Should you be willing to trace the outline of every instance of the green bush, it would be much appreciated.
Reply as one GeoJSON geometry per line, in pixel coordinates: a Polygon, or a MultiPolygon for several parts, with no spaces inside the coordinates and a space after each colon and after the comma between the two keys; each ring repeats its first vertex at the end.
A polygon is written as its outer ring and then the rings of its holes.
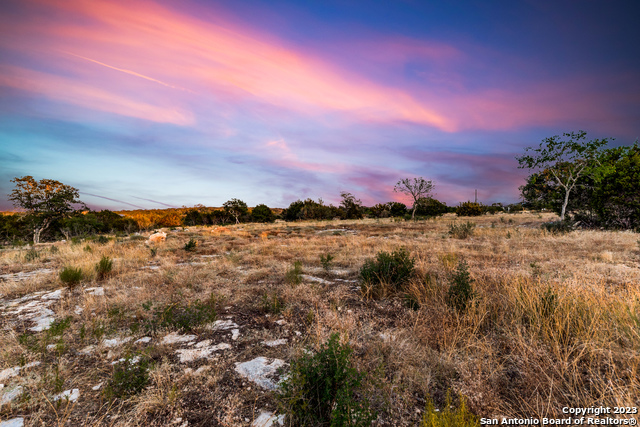
{"type": "Polygon", "coordinates": [[[464,312],[471,300],[476,296],[472,286],[473,280],[468,271],[468,267],[465,261],[459,261],[457,269],[451,278],[450,285],[447,295],[446,301],[449,306],[459,312],[464,312]]]}
{"type": "Polygon", "coordinates": [[[456,208],[456,212],[457,216],[482,216],[485,212],[485,207],[481,204],[468,201],[461,204],[456,208]]]}
{"type": "Polygon", "coordinates": [[[286,281],[293,286],[300,284],[302,280],[301,273],[302,275],[302,265],[300,261],[295,261],[292,269],[288,270],[285,276],[286,281]]]}
{"type": "Polygon", "coordinates": [[[360,279],[363,293],[374,298],[379,298],[389,291],[392,293],[405,290],[403,289],[414,273],[415,263],[415,259],[410,257],[408,252],[405,248],[401,248],[391,253],[382,251],[378,253],[375,260],[366,260],[360,271],[360,279]]]}
{"type": "Polygon", "coordinates": [[[473,414],[468,411],[464,397],[460,399],[460,405],[456,408],[452,410],[453,405],[451,401],[450,392],[447,392],[445,407],[442,411],[435,410],[432,400],[428,399],[426,409],[420,427],[475,427],[480,425],[478,418],[473,414]]]}
{"type": "Polygon", "coordinates": [[[262,308],[264,312],[276,315],[282,312],[284,305],[282,301],[275,292],[271,294],[265,293],[262,298],[262,308]]]}
{"type": "Polygon", "coordinates": [[[67,266],[63,268],[59,275],[60,280],[69,287],[72,287],[77,285],[82,281],[83,277],[83,273],[81,268],[75,268],[67,266]]]}
{"type": "Polygon", "coordinates": [[[573,224],[567,220],[562,221],[558,221],[546,223],[542,224],[542,228],[549,232],[553,234],[565,234],[573,231],[573,224]]]}
{"type": "Polygon", "coordinates": [[[138,356],[134,358],[128,357],[123,361],[115,364],[112,377],[109,381],[104,390],[104,394],[107,399],[111,400],[115,398],[123,398],[132,396],[141,392],[147,385],[149,381],[149,374],[150,362],[147,358],[138,356]]]}
{"type": "Polygon", "coordinates": [[[330,254],[326,254],[326,255],[321,254],[320,257],[320,261],[324,270],[328,272],[331,268],[331,264],[334,258],[334,256],[330,254]]]}
{"type": "Polygon", "coordinates": [[[193,252],[196,250],[197,246],[197,242],[195,239],[191,238],[190,239],[186,244],[185,243],[184,250],[189,252],[193,252]]]}
{"type": "Polygon", "coordinates": [[[31,248],[26,252],[24,257],[25,261],[30,262],[35,260],[39,258],[39,254],[35,249],[31,248]]]}
{"type": "Polygon", "coordinates": [[[96,240],[97,243],[103,245],[108,243],[109,241],[109,240],[106,236],[102,235],[100,235],[96,240]]]}
{"type": "Polygon", "coordinates": [[[377,416],[370,408],[369,400],[362,395],[364,374],[357,371],[351,361],[352,349],[346,344],[340,345],[338,333],[334,333],[316,354],[305,354],[292,362],[289,377],[282,383],[279,401],[281,410],[288,415],[293,425],[308,426],[369,426],[377,416]]]}
{"type": "Polygon", "coordinates": [[[270,223],[275,221],[275,215],[271,209],[267,206],[263,204],[259,204],[253,209],[251,213],[251,217],[252,221],[262,223],[270,223]]]}
{"type": "Polygon", "coordinates": [[[102,280],[108,276],[112,271],[113,265],[113,261],[109,257],[103,256],[100,261],[96,264],[95,268],[99,280],[102,280]]]}
{"type": "Polygon", "coordinates": [[[465,239],[473,235],[473,230],[476,224],[468,221],[459,225],[454,223],[450,224],[448,233],[451,237],[459,239],[465,239]]]}

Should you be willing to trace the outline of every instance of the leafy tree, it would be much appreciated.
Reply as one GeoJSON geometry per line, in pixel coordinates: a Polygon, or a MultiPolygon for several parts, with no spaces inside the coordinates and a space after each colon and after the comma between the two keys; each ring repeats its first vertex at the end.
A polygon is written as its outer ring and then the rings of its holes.
{"type": "Polygon", "coordinates": [[[269,207],[264,204],[257,205],[252,211],[251,216],[253,221],[262,223],[273,222],[275,221],[275,215],[269,207]]]}
{"type": "Polygon", "coordinates": [[[598,139],[586,141],[586,131],[563,133],[564,139],[557,135],[543,140],[538,148],[528,147],[524,151],[533,153],[516,157],[519,163],[519,168],[526,168],[532,170],[540,170],[554,178],[552,182],[563,196],[560,214],[561,221],[565,219],[566,210],[571,192],[575,187],[581,177],[588,175],[596,176],[605,171],[597,169],[598,163],[597,159],[603,147],[608,144],[610,138],[598,139]]]}
{"type": "Polygon", "coordinates": [[[33,244],[39,243],[41,235],[55,220],[67,217],[75,210],[73,204],[80,204],[82,210],[87,208],[78,198],[79,194],[77,189],[54,180],[48,179],[36,180],[31,176],[25,176],[21,178],[15,178],[10,181],[15,183],[16,187],[8,196],[14,205],[25,210],[33,232],[33,244]]]}
{"type": "Polygon", "coordinates": [[[418,200],[425,197],[429,197],[434,188],[435,184],[430,180],[425,180],[423,177],[413,178],[414,179],[406,178],[399,181],[394,187],[394,191],[409,195],[412,197],[413,201],[412,219],[414,219],[418,204],[418,200]]]}
{"type": "Polygon", "coordinates": [[[442,215],[447,212],[447,208],[446,204],[441,202],[436,199],[429,197],[424,197],[417,200],[417,205],[416,214],[423,216],[438,216],[442,215]]]}
{"type": "Polygon", "coordinates": [[[240,218],[248,214],[248,208],[245,202],[241,200],[233,198],[222,205],[226,213],[233,217],[237,225],[240,221],[240,218]]]}
{"type": "Polygon", "coordinates": [[[341,192],[342,201],[341,202],[340,207],[344,214],[344,219],[360,219],[363,217],[362,210],[362,202],[350,193],[346,192],[341,192]]]}

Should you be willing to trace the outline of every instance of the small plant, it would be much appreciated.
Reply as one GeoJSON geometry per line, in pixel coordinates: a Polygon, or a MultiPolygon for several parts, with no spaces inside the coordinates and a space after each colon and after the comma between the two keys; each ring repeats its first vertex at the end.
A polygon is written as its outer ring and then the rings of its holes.
{"type": "Polygon", "coordinates": [[[50,253],[54,254],[59,252],[59,250],[57,246],[51,246],[50,249],[50,253]]]}
{"type": "Polygon", "coordinates": [[[364,293],[374,298],[378,298],[383,297],[387,290],[394,292],[403,291],[406,285],[413,275],[415,266],[415,259],[411,257],[405,247],[390,253],[382,251],[378,253],[375,260],[367,260],[361,268],[360,273],[361,286],[364,293]]]}
{"type": "Polygon", "coordinates": [[[540,295],[540,297],[538,305],[541,316],[547,318],[551,317],[555,312],[558,306],[558,296],[550,286],[540,295]]]}
{"type": "Polygon", "coordinates": [[[320,254],[320,259],[322,266],[325,271],[329,271],[331,268],[331,264],[334,258],[334,256],[328,253],[326,255],[320,254]]]}
{"type": "Polygon", "coordinates": [[[473,235],[473,230],[475,227],[475,223],[468,221],[465,223],[459,224],[453,224],[455,223],[450,224],[448,233],[451,237],[459,239],[465,239],[473,235]]]}
{"type": "Polygon", "coordinates": [[[88,244],[82,249],[86,252],[87,252],[91,253],[92,251],[92,247],[88,244]]]}
{"type": "Polygon", "coordinates": [[[277,295],[276,293],[271,294],[265,293],[262,298],[262,308],[265,313],[270,313],[275,315],[280,314],[283,309],[284,305],[281,299],[277,295]]]}
{"type": "Polygon", "coordinates": [[[35,260],[39,258],[39,254],[33,247],[26,252],[24,257],[25,261],[30,262],[35,260]]]}
{"type": "Polygon", "coordinates": [[[112,271],[113,266],[113,262],[108,256],[103,256],[100,261],[96,264],[95,268],[98,276],[98,280],[102,280],[106,278],[112,271]]]}
{"type": "Polygon", "coordinates": [[[299,285],[302,281],[302,265],[300,261],[295,261],[292,269],[288,270],[285,276],[286,281],[293,286],[299,285]]]}
{"type": "Polygon", "coordinates": [[[59,275],[60,280],[69,287],[73,287],[77,285],[82,281],[83,277],[83,273],[81,268],[75,268],[68,266],[63,268],[59,275]]]}
{"type": "Polygon", "coordinates": [[[77,245],[81,243],[83,241],[78,237],[72,237],[71,240],[72,245],[77,245]]]}
{"type": "Polygon", "coordinates": [[[216,320],[217,314],[216,308],[218,301],[213,293],[207,300],[203,301],[197,300],[191,303],[184,305],[177,303],[169,304],[163,307],[156,309],[154,319],[147,324],[147,330],[155,330],[158,326],[186,331],[190,331],[199,326],[206,323],[210,323],[216,320]]]}
{"type": "Polygon", "coordinates": [[[361,395],[365,375],[354,368],[351,362],[351,355],[353,351],[348,344],[340,344],[339,335],[335,332],[316,354],[304,354],[292,362],[289,377],[282,383],[279,403],[282,411],[289,415],[291,421],[296,425],[367,426],[378,416],[370,410],[368,399],[361,395]]]}
{"type": "Polygon", "coordinates": [[[103,245],[107,244],[109,241],[109,240],[106,236],[102,235],[100,235],[96,240],[97,243],[103,245]]]}
{"type": "Polygon", "coordinates": [[[558,221],[546,223],[542,224],[542,228],[550,233],[555,234],[566,234],[574,230],[571,222],[567,220],[562,221],[558,221]]]}
{"type": "Polygon", "coordinates": [[[447,295],[446,301],[449,306],[458,312],[464,312],[468,306],[469,302],[476,296],[472,286],[473,279],[472,279],[468,270],[468,266],[465,261],[460,261],[456,271],[451,278],[450,285],[447,295]]]}
{"type": "Polygon", "coordinates": [[[529,263],[532,270],[532,276],[534,279],[539,278],[542,276],[542,268],[535,262],[529,263]]]}
{"type": "Polygon", "coordinates": [[[156,256],[157,254],[157,248],[155,247],[150,247],[150,255],[152,258],[156,256]]]}
{"type": "Polygon", "coordinates": [[[184,250],[189,252],[193,252],[196,250],[198,243],[195,239],[191,238],[190,239],[186,244],[185,243],[184,250]]]}
{"type": "Polygon", "coordinates": [[[457,408],[453,409],[450,393],[448,390],[446,397],[445,408],[441,411],[436,410],[431,399],[428,399],[426,409],[420,427],[473,427],[480,426],[478,418],[473,414],[468,411],[464,397],[460,397],[460,404],[457,408]]]}
{"type": "Polygon", "coordinates": [[[110,400],[117,398],[123,398],[132,396],[141,392],[147,385],[149,381],[149,374],[150,362],[147,358],[138,356],[133,358],[129,356],[124,361],[115,364],[112,377],[109,381],[104,390],[105,397],[110,400]]]}

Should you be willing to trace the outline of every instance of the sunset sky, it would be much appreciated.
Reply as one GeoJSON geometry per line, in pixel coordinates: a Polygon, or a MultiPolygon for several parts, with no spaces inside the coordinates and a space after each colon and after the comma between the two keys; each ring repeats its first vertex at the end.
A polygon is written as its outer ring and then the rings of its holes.
{"type": "Polygon", "coordinates": [[[436,198],[451,204],[472,199],[476,188],[481,202],[516,202],[526,171],[517,169],[516,155],[546,137],[584,129],[590,138],[615,137],[615,145],[631,145],[640,134],[640,2],[634,1],[352,1],[236,0],[232,1],[2,0],[0,4],[0,210],[12,208],[6,197],[13,187],[12,178],[27,175],[58,180],[80,189],[81,199],[94,209],[162,208],[198,205],[219,206],[230,198],[240,198],[250,206],[287,207],[292,201],[309,197],[337,204],[340,191],[350,191],[368,205],[402,198],[392,190],[399,178],[421,176],[435,181],[436,198]]]}

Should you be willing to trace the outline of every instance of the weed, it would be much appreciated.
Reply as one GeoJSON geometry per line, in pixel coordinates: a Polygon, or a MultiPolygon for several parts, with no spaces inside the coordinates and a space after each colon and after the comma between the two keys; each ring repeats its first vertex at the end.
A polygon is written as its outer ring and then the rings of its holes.
{"type": "Polygon", "coordinates": [[[92,247],[88,244],[82,249],[86,252],[87,252],[91,253],[92,251],[92,247]]]}
{"type": "Polygon", "coordinates": [[[542,224],[542,228],[550,233],[555,234],[566,234],[573,231],[573,227],[570,221],[564,220],[566,221],[558,221],[546,223],[542,224]]]}
{"type": "Polygon", "coordinates": [[[96,240],[97,243],[103,245],[107,244],[109,242],[109,238],[103,235],[100,235],[96,240]]]}
{"type": "Polygon", "coordinates": [[[543,317],[548,318],[552,316],[555,312],[558,306],[558,296],[550,286],[540,295],[538,306],[539,308],[539,312],[543,317]]]}
{"type": "Polygon", "coordinates": [[[480,425],[478,418],[467,410],[465,399],[461,396],[459,407],[453,409],[450,393],[448,390],[446,398],[445,408],[441,411],[436,410],[431,399],[428,399],[426,409],[420,427],[474,427],[480,425]]]}
{"type": "Polygon", "coordinates": [[[449,306],[459,312],[464,312],[468,305],[475,295],[472,285],[473,280],[470,276],[468,269],[468,266],[465,261],[459,261],[456,272],[452,275],[446,301],[449,306]]]}
{"type": "Polygon", "coordinates": [[[209,298],[205,301],[196,300],[195,302],[184,305],[177,303],[168,304],[155,310],[153,319],[146,325],[148,330],[155,330],[158,326],[176,329],[180,329],[186,331],[190,331],[196,327],[206,323],[210,323],[216,320],[217,315],[216,308],[218,301],[214,294],[211,294],[209,298]]]}
{"type": "Polygon", "coordinates": [[[331,264],[334,258],[334,256],[328,253],[325,255],[320,254],[320,259],[322,266],[325,271],[329,271],[331,268],[331,264]]]}
{"type": "Polygon", "coordinates": [[[34,248],[30,248],[25,254],[24,258],[26,262],[30,262],[35,260],[39,258],[39,254],[34,248]]]}
{"type": "Polygon", "coordinates": [[[186,244],[185,243],[184,250],[189,252],[193,252],[196,250],[198,243],[195,239],[191,238],[190,239],[186,244]]]}
{"type": "Polygon", "coordinates": [[[475,223],[468,221],[465,223],[459,224],[453,224],[455,223],[450,224],[448,233],[451,237],[459,239],[465,239],[473,235],[473,230],[475,227],[475,223]]]}
{"type": "Polygon", "coordinates": [[[409,256],[408,252],[405,248],[401,248],[391,253],[382,251],[378,253],[375,260],[366,260],[360,271],[361,288],[364,294],[376,298],[381,298],[389,291],[391,293],[402,291],[414,273],[415,263],[415,259],[409,256]]]}
{"type": "Polygon", "coordinates": [[[97,273],[98,280],[102,280],[106,278],[112,271],[113,266],[113,262],[108,256],[103,256],[100,261],[96,264],[95,269],[97,273]]]}
{"type": "Polygon", "coordinates": [[[542,268],[535,262],[529,263],[532,270],[532,277],[535,279],[540,278],[542,275],[542,268]]]}
{"type": "Polygon", "coordinates": [[[48,330],[46,332],[47,337],[54,337],[63,335],[64,331],[70,327],[72,318],[73,317],[69,316],[63,319],[57,319],[53,321],[50,325],[48,330]]]}
{"type": "Polygon", "coordinates": [[[149,381],[149,374],[150,362],[148,358],[139,356],[133,358],[130,356],[123,361],[115,364],[112,376],[104,390],[104,394],[107,399],[112,400],[116,398],[126,398],[138,394],[145,388],[149,381]]]}
{"type": "Polygon", "coordinates": [[[76,286],[82,281],[83,277],[83,273],[81,268],[75,268],[68,266],[63,268],[59,275],[60,280],[70,288],[76,286]]]}
{"type": "Polygon", "coordinates": [[[59,252],[59,250],[57,246],[51,246],[50,249],[50,253],[54,254],[59,252]]]}
{"type": "Polygon", "coordinates": [[[264,294],[262,298],[262,308],[265,313],[270,313],[276,315],[282,312],[284,305],[282,301],[275,292],[270,295],[267,293],[264,294]]]}
{"type": "Polygon", "coordinates": [[[156,256],[157,254],[157,248],[155,247],[150,247],[150,255],[152,258],[156,256]]]}
{"type": "Polygon", "coordinates": [[[302,265],[300,261],[295,261],[293,268],[287,271],[285,278],[287,282],[293,286],[299,285],[302,281],[302,265]]]}
{"type": "Polygon", "coordinates": [[[370,410],[368,400],[360,395],[365,375],[359,372],[352,366],[351,359],[352,350],[348,344],[340,345],[338,333],[334,333],[316,354],[304,354],[292,362],[289,377],[282,383],[279,401],[282,411],[288,414],[292,422],[297,425],[369,426],[377,415],[370,410]]]}
{"type": "Polygon", "coordinates": [[[77,245],[81,243],[83,241],[78,237],[72,237],[71,240],[71,244],[73,245],[77,245]]]}

